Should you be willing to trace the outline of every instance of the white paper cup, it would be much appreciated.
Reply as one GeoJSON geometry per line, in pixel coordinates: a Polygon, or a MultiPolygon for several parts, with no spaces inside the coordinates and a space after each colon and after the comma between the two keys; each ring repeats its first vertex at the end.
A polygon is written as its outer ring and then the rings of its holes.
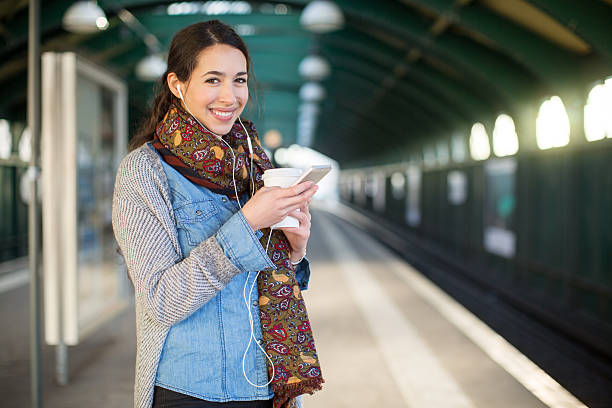
{"type": "MultiPolygon", "coordinates": [[[[302,169],[296,168],[278,168],[276,169],[269,169],[264,172],[263,178],[264,186],[268,187],[275,186],[285,188],[289,187],[299,178],[302,173],[302,169]]],[[[283,220],[276,224],[272,225],[272,228],[277,229],[283,227],[292,227],[296,228],[299,227],[299,222],[295,217],[287,216],[283,220]]]]}

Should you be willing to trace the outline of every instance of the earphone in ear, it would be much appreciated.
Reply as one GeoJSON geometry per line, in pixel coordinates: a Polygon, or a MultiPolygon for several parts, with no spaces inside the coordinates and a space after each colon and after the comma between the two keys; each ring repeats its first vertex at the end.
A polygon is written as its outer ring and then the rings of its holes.
{"type": "Polygon", "coordinates": [[[180,97],[183,101],[184,103],[184,99],[180,88],[180,84],[177,84],[177,89],[180,97]]]}

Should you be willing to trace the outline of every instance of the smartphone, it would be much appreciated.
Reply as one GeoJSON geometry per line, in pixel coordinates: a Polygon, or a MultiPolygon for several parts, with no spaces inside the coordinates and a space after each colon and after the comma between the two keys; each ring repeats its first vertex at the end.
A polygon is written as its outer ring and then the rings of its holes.
{"type": "Polygon", "coordinates": [[[331,170],[331,165],[313,165],[300,176],[297,181],[291,185],[296,185],[303,182],[307,181],[311,181],[316,184],[331,170]]]}

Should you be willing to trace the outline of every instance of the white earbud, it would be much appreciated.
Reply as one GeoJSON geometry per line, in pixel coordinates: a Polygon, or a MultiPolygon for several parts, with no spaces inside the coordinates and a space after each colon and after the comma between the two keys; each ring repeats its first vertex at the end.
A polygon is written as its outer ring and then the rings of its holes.
{"type": "Polygon", "coordinates": [[[184,99],[180,88],[180,83],[178,86],[177,84],[177,89],[180,97],[183,101],[184,103],[184,99]]]}

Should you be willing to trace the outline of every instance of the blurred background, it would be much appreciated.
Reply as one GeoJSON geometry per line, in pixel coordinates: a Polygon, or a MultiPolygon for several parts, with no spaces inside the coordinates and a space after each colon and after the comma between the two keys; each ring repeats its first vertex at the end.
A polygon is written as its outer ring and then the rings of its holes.
{"type": "Polygon", "coordinates": [[[114,240],[110,220],[115,170],[127,151],[127,143],[148,111],[156,83],[166,69],[165,54],[176,31],[195,22],[216,18],[234,27],[246,42],[252,57],[256,81],[250,81],[251,98],[244,116],[254,121],[265,149],[279,166],[305,168],[312,164],[332,163],[333,171],[322,182],[315,207],[309,258],[314,272],[309,297],[314,328],[320,327],[319,347],[329,363],[326,391],[306,399],[306,407],[430,406],[612,407],[612,0],[433,0],[235,1],[177,2],[142,0],[41,0],[36,31],[30,31],[32,0],[0,1],[0,319],[0,394],[6,407],[45,406],[130,406],[132,393],[135,338],[132,290],[114,240]],[[534,367],[502,362],[475,337],[475,326],[461,326],[459,316],[426,294],[440,289],[453,305],[476,319],[512,350],[508,361],[529,361],[534,367]],[[34,32],[39,39],[40,87],[28,95],[28,43],[34,32]],[[369,296],[390,303],[389,327],[369,316],[361,301],[369,296]],[[349,264],[363,274],[362,285],[381,285],[381,292],[361,293],[339,266],[349,264]],[[394,366],[391,347],[429,383],[424,385],[394,366]],[[420,346],[410,342],[421,337],[431,360],[410,361],[420,346]],[[406,326],[392,342],[377,331],[406,326]],[[429,400],[424,396],[451,389],[448,400],[429,400]],[[28,104],[40,103],[40,115],[28,118],[28,104]],[[412,272],[434,288],[420,292],[412,272]],[[325,292],[330,283],[348,287],[338,293],[325,292]],[[353,356],[346,355],[346,344],[357,344],[353,356]],[[381,381],[362,385],[364,375],[381,381]],[[30,342],[38,327],[41,343],[30,342]],[[355,354],[369,361],[356,365],[355,354]]]}

